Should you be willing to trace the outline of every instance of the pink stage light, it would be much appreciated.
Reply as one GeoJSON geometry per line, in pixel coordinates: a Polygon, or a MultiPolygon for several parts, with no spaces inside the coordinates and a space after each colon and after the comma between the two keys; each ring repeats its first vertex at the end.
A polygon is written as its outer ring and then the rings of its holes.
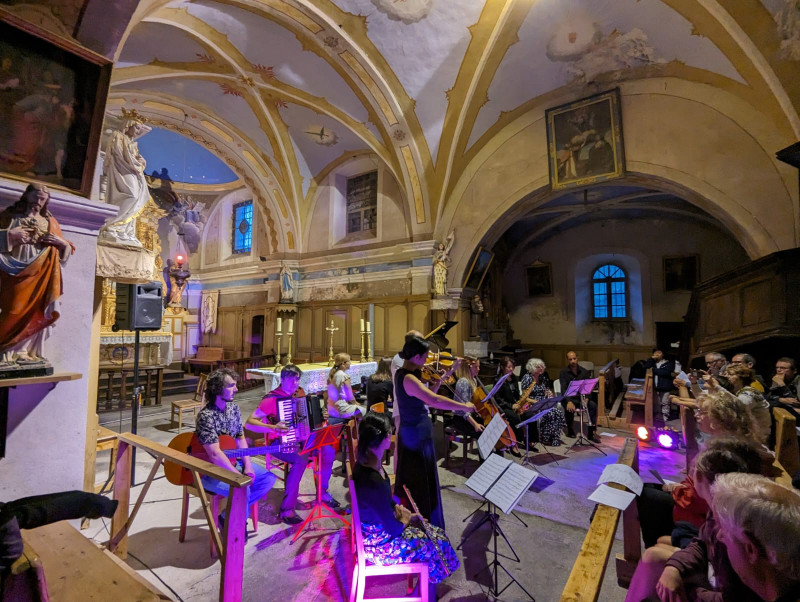
{"type": "Polygon", "coordinates": [[[637,435],[639,439],[643,441],[647,441],[650,437],[650,434],[648,430],[645,426],[641,426],[637,428],[637,435]]]}
{"type": "Polygon", "coordinates": [[[661,447],[665,448],[670,449],[676,446],[676,441],[674,437],[669,434],[665,433],[660,433],[657,438],[658,443],[661,447]]]}

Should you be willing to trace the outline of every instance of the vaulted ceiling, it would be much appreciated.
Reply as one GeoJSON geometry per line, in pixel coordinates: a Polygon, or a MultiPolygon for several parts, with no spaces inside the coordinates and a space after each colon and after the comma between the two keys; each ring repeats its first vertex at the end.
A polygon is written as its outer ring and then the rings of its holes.
{"type": "Polygon", "coordinates": [[[141,0],[116,53],[109,110],[135,109],[153,124],[187,135],[222,158],[263,203],[284,251],[297,252],[298,233],[312,212],[314,191],[323,178],[348,158],[365,154],[377,156],[401,185],[415,235],[431,234],[458,179],[467,171],[470,160],[503,128],[535,105],[586,95],[631,79],[676,78],[715,87],[756,108],[777,127],[800,139],[800,10],[792,0],[417,0],[141,0]]]}

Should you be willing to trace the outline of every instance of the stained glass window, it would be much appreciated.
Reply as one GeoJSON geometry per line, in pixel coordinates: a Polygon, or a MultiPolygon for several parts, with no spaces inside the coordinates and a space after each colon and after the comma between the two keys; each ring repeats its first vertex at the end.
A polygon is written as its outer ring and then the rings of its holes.
{"type": "Polygon", "coordinates": [[[627,277],[625,272],[618,266],[611,264],[606,264],[595,270],[592,280],[593,308],[593,315],[595,319],[627,319],[627,277]]]}
{"type": "Polygon", "coordinates": [[[347,179],[346,200],[347,224],[346,234],[352,234],[367,231],[375,231],[377,227],[377,186],[378,176],[377,171],[367,173],[347,179]]]}
{"type": "Polygon", "coordinates": [[[250,253],[252,246],[253,205],[251,200],[233,205],[233,233],[232,237],[233,243],[233,253],[250,253]]]}

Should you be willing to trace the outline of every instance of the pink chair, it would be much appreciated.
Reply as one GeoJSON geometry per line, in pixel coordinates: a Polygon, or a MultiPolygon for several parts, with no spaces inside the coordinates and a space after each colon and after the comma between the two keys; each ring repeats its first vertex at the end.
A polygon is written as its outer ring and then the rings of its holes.
{"type": "Polygon", "coordinates": [[[362,602],[366,600],[379,600],[383,602],[428,602],[428,565],[424,563],[406,563],[387,566],[368,564],[365,557],[360,518],[355,488],[352,477],[352,470],[350,462],[346,462],[352,509],[351,526],[351,536],[355,544],[356,555],[354,565],[350,597],[350,602],[362,602]],[[409,592],[413,591],[413,575],[418,573],[419,596],[365,598],[366,583],[367,577],[390,575],[399,575],[402,574],[408,575],[408,588],[409,592]]]}

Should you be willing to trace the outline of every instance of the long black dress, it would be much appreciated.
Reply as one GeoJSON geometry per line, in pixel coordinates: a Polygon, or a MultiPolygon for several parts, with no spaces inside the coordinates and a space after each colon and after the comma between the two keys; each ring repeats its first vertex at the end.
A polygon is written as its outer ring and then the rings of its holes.
{"type": "Polygon", "coordinates": [[[439,485],[435,451],[432,433],[432,425],[425,403],[420,399],[409,395],[404,391],[403,382],[407,375],[413,375],[421,380],[420,370],[412,371],[401,368],[396,371],[394,391],[395,401],[399,406],[401,418],[398,439],[398,463],[396,472],[395,495],[401,499],[406,499],[403,485],[407,486],[423,517],[441,529],[445,528],[439,485]]]}

